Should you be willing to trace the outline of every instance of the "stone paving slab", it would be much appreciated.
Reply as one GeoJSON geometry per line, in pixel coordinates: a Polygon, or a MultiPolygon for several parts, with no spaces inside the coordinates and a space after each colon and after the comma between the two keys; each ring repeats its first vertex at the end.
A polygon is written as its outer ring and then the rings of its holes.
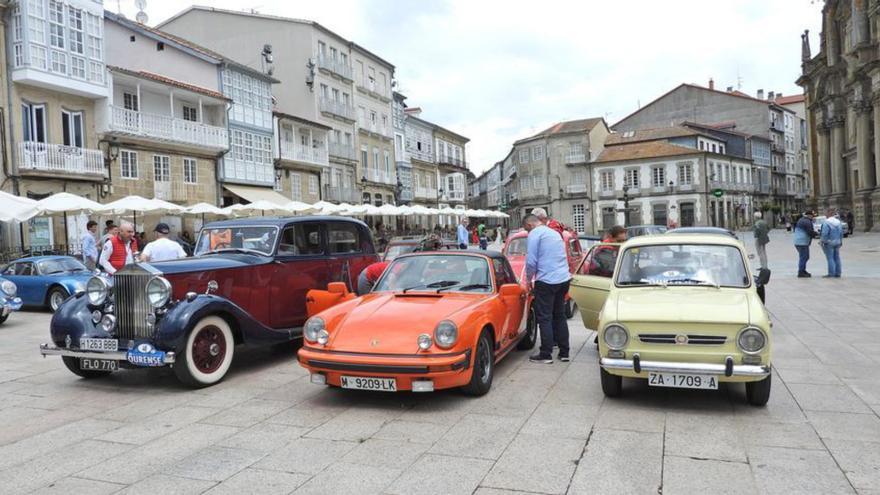
{"type": "MultiPolygon", "coordinates": [[[[17,312],[0,329],[0,493],[194,493],[226,494],[351,493],[415,494],[642,493],[857,493],[880,495],[880,330],[876,312],[880,281],[880,235],[858,235],[843,244],[844,279],[794,279],[796,257],[789,234],[773,231],[769,256],[773,274],[766,304],[774,323],[774,381],[769,404],[761,409],[747,405],[742,385],[724,386],[713,392],[653,389],[639,381],[624,381],[624,396],[611,400],[602,395],[592,335],[577,318],[570,320],[573,362],[538,365],[527,362],[528,353],[515,352],[498,365],[492,392],[476,399],[454,391],[420,394],[360,393],[312,385],[290,350],[242,350],[226,381],[214,387],[194,391],[179,386],[170,370],[123,371],[101,380],[82,380],[69,373],[57,359],[39,357],[37,346],[46,339],[49,313],[17,312]]],[[[816,247],[809,269],[817,276],[825,269],[816,247]]]]}

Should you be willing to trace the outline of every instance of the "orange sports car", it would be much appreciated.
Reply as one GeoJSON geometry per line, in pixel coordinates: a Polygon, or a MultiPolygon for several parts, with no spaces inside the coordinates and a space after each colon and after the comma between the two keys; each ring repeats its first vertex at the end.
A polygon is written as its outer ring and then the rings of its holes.
{"type": "Polygon", "coordinates": [[[400,256],[389,265],[370,293],[358,298],[351,298],[338,294],[345,288],[336,283],[329,291],[310,291],[313,301],[332,300],[337,303],[308,319],[304,327],[304,343],[298,354],[299,363],[311,372],[311,382],[347,388],[394,392],[399,391],[428,392],[435,390],[460,387],[468,395],[483,395],[490,390],[496,363],[515,348],[522,350],[532,349],[536,340],[536,325],[528,323],[527,295],[518,283],[509,263],[503,255],[487,251],[445,251],[417,253],[400,256]]]}

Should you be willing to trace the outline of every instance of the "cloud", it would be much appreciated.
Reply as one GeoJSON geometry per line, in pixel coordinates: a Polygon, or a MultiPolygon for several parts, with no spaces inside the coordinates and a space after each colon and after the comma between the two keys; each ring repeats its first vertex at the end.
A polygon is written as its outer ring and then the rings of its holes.
{"type": "MultiPolygon", "coordinates": [[[[512,142],[561,120],[599,116],[613,123],[684,81],[705,85],[712,76],[718,89],[735,86],[752,95],[758,88],[791,94],[801,92],[794,82],[800,74],[800,32],[809,27],[814,54],[818,51],[822,1],[810,4],[802,0],[742,0],[727,2],[697,0],[616,2],[545,0],[538,2],[490,0],[324,0],[320,2],[260,0],[245,6],[238,0],[218,0],[207,4],[230,9],[253,8],[263,13],[315,20],[396,64],[400,90],[408,96],[408,104],[423,107],[423,117],[472,138],[467,151],[472,170],[479,173],[506,156],[512,142]]],[[[157,22],[181,10],[180,2],[168,0],[149,0],[147,12],[157,22]]],[[[123,12],[133,18],[135,11],[132,0],[123,1],[123,12]]],[[[114,10],[114,1],[105,6],[114,10]]]]}

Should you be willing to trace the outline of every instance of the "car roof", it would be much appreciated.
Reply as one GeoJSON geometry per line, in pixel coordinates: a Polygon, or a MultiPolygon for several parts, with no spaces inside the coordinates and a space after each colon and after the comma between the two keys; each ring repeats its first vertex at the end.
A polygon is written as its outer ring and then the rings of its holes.
{"type": "Polygon", "coordinates": [[[41,256],[30,256],[17,259],[10,262],[10,263],[21,262],[35,262],[47,260],[58,259],[76,259],[72,256],[60,255],[43,255],[41,256]]]}
{"type": "Polygon", "coordinates": [[[705,226],[694,226],[692,227],[679,227],[671,230],[667,230],[666,234],[679,234],[700,233],[713,234],[730,235],[734,233],[726,228],[705,226]]]}
{"type": "Polygon", "coordinates": [[[588,234],[579,234],[578,237],[579,239],[596,240],[600,240],[603,238],[602,237],[598,235],[588,234]]]}
{"type": "Polygon", "coordinates": [[[662,235],[640,236],[627,241],[622,246],[626,248],[643,246],[680,244],[708,244],[727,245],[737,247],[741,246],[740,241],[733,237],[726,235],[695,233],[686,233],[673,236],[662,235]]]}
{"type": "Polygon", "coordinates": [[[340,216],[297,216],[293,217],[258,217],[231,219],[212,222],[205,224],[203,228],[229,227],[250,226],[263,226],[268,225],[282,227],[288,224],[303,222],[341,222],[357,224],[366,227],[365,223],[359,220],[353,218],[340,216]]]}
{"type": "Polygon", "coordinates": [[[643,225],[634,225],[625,227],[628,229],[643,228],[667,228],[667,227],[663,225],[645,224],[643,225]]]}
{"type": "Polygon", "coordinates": [[[449,250],[427,251],[423,251],[412,253],[408,253],[395,258],[395,260],[407,257],[411,257],[427,255],[457,255],[478,256],[493,259],[505,259],[505,256],[501,252],[488,250],[466,249],[468,250],[449,250]]]}

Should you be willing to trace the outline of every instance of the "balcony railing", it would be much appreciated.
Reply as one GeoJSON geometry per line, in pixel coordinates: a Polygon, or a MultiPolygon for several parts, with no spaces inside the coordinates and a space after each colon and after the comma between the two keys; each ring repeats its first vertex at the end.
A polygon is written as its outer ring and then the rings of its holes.
{"type": "Polygon", "coordinates": [[[399,199],[402,201],[412,201],[414,198],[414,193],[412,189],[404,187],[400,191],[399,195],[399,199]]]}
{"type": "Polygon", "coordinates": [[[434,188],[416,187],[414,194],[416,198],[436,199],[438,195],[438,191],[434,188]]]}
{"type": "Polygon", "coordinates": [[[217,127],[164,115],[151,114],[126,109],[121,107],[113,106],[111,110],[111,119],[110,126],[113,131],[149,138],[195,145],[217,149],[228,149],[228,130],[224,127],[217,127]]]}
{"type": "Polygon", "coordinates": [[[570,194],[579,194],[587,192],[587,186],[584,184],[571,184],[566,186],[566,191],[570,194]]]}
{"type": "Polygon", "coordinates": [[[280,146],[280,153],[282,159],[323,166],[329,166],[328,154],[326,150],[322,148],[316,148],[288,141],[281,141],[280,146]]]}
{"type": "Polygon", "coordinates": [[[414,147],[409,147],[406,151],[410,156],[410,158],[426,162],[433,163],[434,162],[433,155],[425,151],[421,151],[414,147]]]}
{"type": "Polygon", "coordinates": [[[568,151],[570,152],[565,153],[564,158],[566,164],[577,164],[586,162],[586,154],[583,152],[574,152],[568,151]]]}
{"type": "Polygon", "coordinates": [[[355,160],[356,156],[355,147],[341,143],[337,143],[331,142],[329,145],[329,155],[334,157],[346,159],[351,160],[355,160]]]}
{"type": "Polygon", "coordinates": [[[387,127],[382,127],[381,125],[367,121],[366,119],[359,119],[359,128],[366,131],[377,134],[387,137],[391,137],[387,127]]]}
{"type": "Polygon", "coordinates": [[[378,84],[375,83],[375,81],[365,80],[360,80],[360,79],[356,81],[356,88],[362,92],[367,93],[376,98],[384,100],[391,100],[387,92],[387,88],[380,88],[378,84]]]}
{"type": "Polygon", "coordinates": [[[461,190],[453,190],[451,191],[446,191],[444,194],[445,199],[449,201],[464,201],[465,197],[465,191],[461,190]]]}
{"type": "Polygon", "coordinates": [[[345,202],[352,204],[356,204],[359,200],[356,190],[350,187],[330,186],[325,186],[324,189],[323,200],[327,201],[340,203],[345,202]]]}
{"type": "Polygon", "coordinates": [[[154,181],[154,197],[162,200],[175,202],[194,203],[200,200],[204,195],[204,187],[199,184],[194,184],[186,183],[177,180],[173,181],[154,181]]]}
{"type": "Polygon", "coordinates": [[[23,171],[34,171],[52,173],[91,175],[98,177],[105,177],[104,155],[100,150],[86,149],[56,144],[27,141],[18,143],[19,169],[23,171]]]}
{"type": "Polygon", "coordinates": [[[386,184],[396,184],[394,174],[379,170],[373,170],[369,171],[366,175],[367,180],[374,182],[386,184]]]}
{"type": "Polygon", "coordinates": [[[354,110],[351,106],[346,105],[342,102],[326,98],[320,98],[319,103],[319,108],[322,113],[328,113],[333,115],[350,121],[354,121],[354,110]]]}
{"type": "Polygon", "coordinates": [[[352,80],[352,71],[351,66],[328,57],[319,55],[318,58],[318,65],[319,69],[326,70],[335,74],[338,76],[348,80],[352,80]]]}
{"type": "Polygon", "coordinates": [[[438,156],[437,163],[443,165],[450,165],[458,167],[466,168],[466,162],[460,158],[456,158],[448,156],[444,156],[440,155],[442,156],[438,156]]]}
{"type": "Polygon", "coordinates": [[[610,197],[615,196],[616,192],[612,189],[601,189],[599,193],[601,197],[610,197]]]}

